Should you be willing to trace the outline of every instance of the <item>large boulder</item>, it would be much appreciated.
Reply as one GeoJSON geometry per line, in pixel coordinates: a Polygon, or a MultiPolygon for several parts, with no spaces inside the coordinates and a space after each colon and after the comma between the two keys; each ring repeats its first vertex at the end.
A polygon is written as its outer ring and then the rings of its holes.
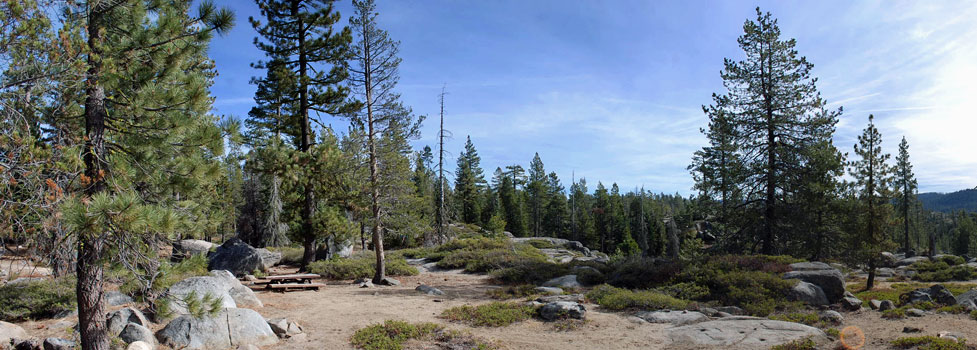
{"type": "MultiPolygon", "coordinates": [[[[220,246],[214,253],[209,256],[209,270],[226,270],[237,276],[248,274],[254,271],[267,271],[266,263],[266,259],[273,259],[273,254],[265,249],[265,253],[251,246],[236,237],[230,239],[220,246]]],[[[279,261],[281,257],[279,253],[278,257],[279,261]]]]}
{"type": "Polygon", "coordinates": [[[127,307],[122,309],[111,312],[106,315],[106,326],[110,335],[114,336],[118,335],[130,324],[134,324],[146,327],[148,327],[150,323],[141,311],[131,307],[127,307]]]}
{"type": "Polygon", "coordinates": [[[222,308],[236,308],[237,306],[233,297],[229,292],[231,288],[221,278],[210,276],[198,276],[188,278],[174,284],[168,291],[171,300],[170,309],[176,314],[181,315],[189,313],[184,300],[192,294],[201,299],[207,295],[214,297],[221,298],[222,308]]]}
{"type": "Polygon", "coordinates": [[[262,271],[266,271],[272,267],[276,265],[282,260],[283,254],[280,252],[273,252],[267,249],[263,248],[258,248],[256,250],[260,256],[262,265],[263,267],[262,271]]]}
{"type": "Polygon", "coordinates": [[[2,321],[0,321],[0,345],[4,344],[8,344],[12,339],[18,339],[27,338],[27,334],[25,330],[21,327],[15,324],[2,321]]]}
{"type": "Polygon", "coordinates": [[[826,270],[835,269],[828,264],[821,262],[800,262],[798,263],[794,263],[789,265],[791,271],[809,271],[826,270]]]}
{"type": "Polygon", "coordinates": [[[192,239],[186,239],[184,240],[179,240],[173,243],[173,250],[171,258],[178,261],[189,257],[193,255],[207,255],[215,245],[214,243],[208,241],[192,239]]]}
{"type": "Polygon", "coordinates": [[[581,288],[582,286],[577,280],[577,275],[568,275],[556,278],[555,278],[548,281],[543,284],[544,287],[555,287],[564,289],[575,288],[581,288]]]}
{"type": "Polygon", "coordinates": [[[798,279],[805,282],[810,283],[820,288],[826,297],[829,303],[833,303],[838,301],[843,297],[846,290],[843,274],[838,270],[830,267],[828,269],[814,270],[791,271],[784,274],[783,278],[788,279],[798,279]]]}
{"type": "Polygon", "coordinates": [[[43,350],[74,350],[77,344],[73,341],[65,339],[53,337],[49,337],[44,340],[43,345],[43,350]]]}
{"type": "Polygon", "coordinates": [[[636,316],[650,323],[667,323],[678,326],[706,321],[710,319],[705,314],[695,311],[686,311],[651,311],[638,313],[636,316]]]}
{"type": "Polygon", "coordinates": [[[953,305],[958,304],[957,298],[953,296],[953,294],[941,284],[937,284],[927,288],[920,288],[900,295],[900,303],[905,304],[912,304],[922,302],[933,302],[944,305],[953,305]]]}
{"type": "Polygon", "coordinates": [[[558,301],[545,304],[539,310],[540,317],[548,321],[552,321],[566,318],[583,319],[585,318],[586,310],[584,306],[576,302],[564,301],[558,301]]]}
{"type": "Polygon", "coordinates": [[[104,294],[104,298],[107,304],[111,306],[119,306],[134,303],[134,300],[129,296],[118,291],[109,291],[104,294]]]}
{"type": "Polygon", "coordinates": [[[671,328],[666,331],[672,344],[678,347],[722,347],[726,349],[765,349],[781,344],[810,337],[817,342],[826,342],[826,336],[820,329],[797,323],[763,319],[741,318],[731,317],[722,319],[671,328]]]}
{"type": "Polygon", "coordinates": [[[829,304],[824,292],[820,287],[810,283],[802,281],[799,281],[788,293],[788,299],[792,301],[801,301],[813,306],[827,305],[829,304]]]}
{"type": "Polygon", "coordinates": [[[264,318],[254,310],[239,308],[222,310],[215,315],[199,318],[195,318],[189,315],[183,315],[173,320],[155,335],[160,343],[174,349],[201,350],[219,350],[237,346],[253,345],[260,346],[272,345],[278,342],[278,338],[264,318]]]}
{"type": "Polygon", "coordinates": [[[897,267],[896,263],[898,262],[899,258],[894,254],[890,252],[880,252],[880,258],[879,262],[882,267],[897,267]]]}
{"type": "Polygon", "coordinates": [[[251,288],[245,286],[232,274],[228,271],[224,270],[215,270],[210,271],[210,275],[223,283],[228,290],[228,293],[238,307],[255,308],[263,307],[263,304],[251,288]]]}

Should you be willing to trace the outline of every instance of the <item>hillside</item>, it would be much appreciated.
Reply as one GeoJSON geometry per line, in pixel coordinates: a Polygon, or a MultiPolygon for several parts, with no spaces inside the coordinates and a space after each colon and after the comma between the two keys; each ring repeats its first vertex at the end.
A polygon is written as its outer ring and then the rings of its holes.
{"type": "Polygon", "coordinates": [[[947,212],[952,212],[960,210],[965,210],[971,212],[977,212],[977,189],[969,189],[948,193],[937,193],[933,192],[927,193],[922,193],[917,196],[922,203],[924,208],[934,211],[947,212]]]}

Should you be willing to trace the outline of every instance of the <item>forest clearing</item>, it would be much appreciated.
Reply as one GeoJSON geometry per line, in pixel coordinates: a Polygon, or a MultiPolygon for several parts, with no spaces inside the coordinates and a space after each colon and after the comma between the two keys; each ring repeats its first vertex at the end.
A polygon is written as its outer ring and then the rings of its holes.
{"type": "Polygon", "coordinates": [[[0,350],[487,349],[977,349],[967,339],[977,339],[977,195],[971,126],[974,25],[977,5],[769,4],[784,20],[754,4],[716,2],[721,12],[679,2],[432,2],[339,0],[19,0],[0,4],[0,350]],[[812,17],[835,17],[839,6],[870,21],[835,18],[830,26],[810,24],[812,17]],[[618,34],[634,27],[648,34],[625,44],[618,34]]]}

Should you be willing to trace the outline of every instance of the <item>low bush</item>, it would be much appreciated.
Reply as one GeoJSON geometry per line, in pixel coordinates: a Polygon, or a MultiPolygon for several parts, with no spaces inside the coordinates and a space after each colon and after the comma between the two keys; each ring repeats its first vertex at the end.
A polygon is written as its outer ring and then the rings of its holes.
{"type": "Polygon", "coordinates": [[[457,322],[462,322],[477,327],[483,326],[488,327],[500,327],[526,320],[534,316],[536,312],[534,307],[519,303],[497,302],[494,302],[477,306],[464,305],[464,306],[454,307],[443,311],[441,316],[446,319],[457,322]]]}
{"type": "Polygon", "coordinates": [[[965,340],[955,340],[947,338],[941,338],[934,336],[917,336],[915,337],[905,337],[899,338],[890,342],[893,347],[903,349],[908,349],[915,348],[921,350],[967,350],[972,348],[967,346],[965,340]]]}
{"type": "MultiPolygon", "coordinates": [[[[931,284],[916,282],[911,282],[907,283],[893,283],[885,287],[878,286],[871,290],[862,290],[854,293],[857,298],[864,301],[864,305],[868,308],[870,300],[889,300],[895,302],[899,302],[901,295],[920,288],[929,288],[931,284]]],[[[972,289],[977,288],[977,284],[969,283],[944,283],[943,285],[956,296],[972,289]]],[[[849,289],[853,290],[862,286],[850,285],[849,289]]]]}
{"type": "Polygon", "coordinates": [[[578,269],[573,272],[577,275],[577,279],[581,284],[589,286],[602,284],[606,282],[605,275],[598,270],[592,269],[578,269]]]}
{"type": "Polygon", "coordinates": [[[525,284],[523,285],[511,286],[507,286],[500,288],[488,290],[486,293],[494,299],[503,300],[521,298],[528,298],[539,294],[535,291],[536,285],[525,284]]]}
{"type": "Polygon", "coordinates": [[[945,255],[937,258],[937,261],[943,262],[950,266],[962,265],[963,264],[967,262],[961,257],[952,255],[945,255]]]}
{"type": "Polygon", "coordinates": [[[414,324],[401,321],[386,320],[383,324],[376,324],[357,330],[351,340],[352,345],[360,349],[369,350],[400,350],[404,348],[404,344],[409,340],[429,341],[436,343],[437,348],[488,350],[497,348],[497,347],[474,338],[462,332],[447,330],[443,327],[433,323],[418,323],[414,324]]]}
{"type": "Polygon", "coordinates": [[[611,272],[607,274],[606,279],[608,284],[619,287],[633,289],[648,289],[657,287],[671,281],[680,274],[683,269],[682,264],[673,262],[662,261],[654,258],[629,258],[611,263],[611,272]]]}
{"type": "Polygon", "coordinates": [[[832,339],[839,339],[840,337],[840,332],[838,329],[834,328],[829,328],[825,330],[826,335],[832,339]]]}
{"type": "Polygon", "coordinates": [[[681,282],[661,288],[659,290],[669,295],[679,299],[690,300],[701,300],[707,297],[710,293],[709,287],[699,285],[693,282],[681,282]]]}
{"type": "Polygon", "coordinates": [[[527,243],[534,247],[538,249],[556,249],[561,247],[555,244],[549,240],[541,239],[532,239],[527,241],[527,243]]]}
{"type": "Polygon", "coordinates": [[[887,319],[901,319],[906,317],[905,311],[909,308],[903,307],[892,309],[883,311],[881,317],[887,319]]]}
{"type": "Polygon", "coordinates": [[[963,305],[957,304],[958,305],[954,305],[939,307],[934,311],[938,313],[961,314],[968,312],[967,308],[963,305]]]}
{"type": "Polygon", "coordinates": [[[913,265],[917,272],[913,277],[914,280],[925,282],[965,281],[970,280],[977,279],[977,269],[966,265],[959,265],[951,266],[941,260],[937,262],[919,262],[913,265]]]}
{"type": "Polygon", "coordinates": [[[528,259],[514,264],[508,267],[490,272],[493,278],[504,284],[540,284],[551,279],[572,273],[570,269],[567,265],[550,262],[545,260],[532,259],[528,259]]]}
{"type": "Polygon", "coordinates": [[[453,269],[462,268],[467,272],[474,273],[487,272],[538,262],[546,262],[547,257],[537,249],[529,245],[515,245],[510,247],[500,248],[468,249],[454,250],[438,262],[438,267],[448,269],[453,269]]]}
{"type": "Polygon", "coordinates": [[[817,350],[818,348],[816,342],[809,337],[807,338],[801,339],[778,345],[771,347],[771,350],[817,350]]]}
{"type": "Polygon", "coordinates": [[[678,310],[688,308],[689,302],[655,291],[649,290],[641,290],[635,291],[619,288],[604,284],[593,289],[586,295],[587,299],[609,310],[650,309],[671,309],[678,310]]]}
{"type": "Polygon", "coordinates": [[[711,285],[712,298],[720,301],[725,305],[738,305],[750,314],[757,316],[765,316],[776,310],[786,310],[797,307],[796,303],[788,302],[785,297],[790,289],[796,284],[797,280],[786,280],[777,275],[756,271],[732,271],[720,274],[712,283],[718,283],[718,285],[711,285]]]}
{"type": "Polygon", "coordinates": [[[73,278],[61,278],[52,280],[37,280],[0,286],[0,320],[14,322],[50,318],[62,312],[76,309],[75,282],[73,278]]]}
{"type": "MultiPolygon", "coordinates": [[[[355,255],[349,258],[341,259],[322,260],[314,262],[308,266],[309,271],[313,273],[319,274],[326,278],[343,280],[372,277],[376,273],[375,258],[368,252],[355,255]]],[[[415,267],[408,265],[405,258],[392,256],[386,259],[385,265],[386,275],[391,276],[408,276],[417,275],[418,271],[415,267]]]]}

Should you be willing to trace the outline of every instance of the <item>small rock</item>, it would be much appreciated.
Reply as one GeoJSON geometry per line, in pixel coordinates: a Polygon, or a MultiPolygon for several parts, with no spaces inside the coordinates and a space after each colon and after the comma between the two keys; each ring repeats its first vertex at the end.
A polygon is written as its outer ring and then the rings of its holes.
{"type": "Polygon", "coordinates": [[[553,287],[536,287],[534,290],[539,293],[551,295],[558,295],[563,294],[563,290],[561,288],[553,287]]]}
{"type": "Polygon", "coordinates": [[[131,307],[127,307],[110,313],[106,316],[107,321],[106,322],[108,332],[112,336],[118,335],[126,328],[128,324],[133,323],[145,327],[149,327],[149,322],[140,310],[131,307]]]}
{"type": "Polygon", "coordinates": [[[922,329],[915,327],[907,326],[903,328],[902,332],[905,333],[918,333],[922,332],[922,329]]]}
{"type": "Polygon", "coordinates": [[[630,316],[626,319],[630,322],[636,324],[644,324],[649,323],[643,319],[640,318],[635,316],[630,316]]]}
{"type": "Polygon", "coordinates": [[[294,336],[299,334],[304,333],[304,329],[297,323],[293,321],[288,323],[288,327],[287,334],[291,336],[294,336]]]}
{"type": "Polygon", "coordinates": [[[700,312],[707,316],[713,317],[717,317],[715,315],[719,312],[715,309],[707,307],[699,307],[698,310],[700,312]]]}
{"type": "Polygon", "coordinates": [[[237,347],[238,350],[260,350],[260,348],[253,344],[242,344],[237,347]]]}
{"type": "Polygon", "coordinates": [[[443,300],[441,299],[434,299],[431,301],[436,302],[443,302],[443,300]]]}
{"type": "Polygon", "coordinates": [[[558,301],[545,304],[539,310],[540,317],[548,321],[553,321],[564,318],[584,319],[586,311],[585,307],[579,303],[566,301],[558,301]]]}
{"type": "Polygon", "coordinates": [[[43,350],[73,350],[77,344],[73,341],[59,338],[51,337],[45,339],[43,343],[43,350]]]}
{"type": "Polygon", "coordinates": [[[401,284],[400,281],[390,277],[384,277],[378,284],[382,285],[391,286],[397,286],[401,284]]]}
{"type": "Polygon", "coordinates": [[[744,315],[745,311],[741,308],[736,306],[721,306],[723,307],[718,307],[716,308],[717,312],[724,312],[733,315],[744,315]]]}
{"type": "Polygon", "coordinates": [[[855,311],[859,310],[862,306],[862,301],[857,298],[853,297],[845,297],[841,299],[841,304],[844,309],[851,311],[855,311]]]}
{"type": "Polygon", "coordinates": [[[963,300],[965,301],[959,303],[959,305],[963,305],[967,311],[973,311],[977,310],[977,304],[975,304],[973,300],[963,300]]]}
{"type": "Polygon", "coordinates": [[[922,310],[914,308],[910,308],[905,311],[906,315],[914,317],[921,317],[925,315],[925,312],[922,310]]]}
{"type": "Polygon", "coordinates": [[[718,318],[735,317],[735,316],[729,313],[718,311],[712,316],[718,318]]]}
{"type": "Polygon", "coordinates": [[[139,341],[144,342],[151,345],[155,345],[155,337],[152,331],[145,327],[134,323],[129,323],[118,336],[126,343],[131,343],[139,341]]]}
{"type": "Polygon", "coordinates": [[[578,303],[584,301],[584,296],[581,294],[567,294],[565,295],[560,295],[542,296],[537,298],[536,301],[543,303],[548,303],[561,301],[578,302],[578,303]]]}
{"type": "Polygon", "coordinates": [[[843,322],[844,318],[839,312],[831,310],[827,310],[820,313],[819,318],[822,320],[835,324],[839,324],[843,322]]]}
{"type": "Polygon", "coordinates": [[[429,295],[444,295],[445,293],[439,289],[425,285],[422,284],[415,288],[416,291],[429,295]]]}
{"type": "Polygon", "coordinates": [[[564,289],[577,288],[581,288],[582,286],[577,280],[577,275],[566,275],[561,277],[555,278],[548,281],[543,284],[544,287],[556,287],[564,289]]]}
{"type": "Polygon", "coordinates": [[[640,313],[636,316],[650,323],[668,323],[677,326],[707,321],[708,317],[700,312],[692,311],[652,311],[640,313]]]}
{"type": "Polygon", "coordinates": [[[287,334],[288,328],[288,323],[287,319],[281,318],[277,318],[275,319],[271,319],[267,321],[269,326],[275,334],[281,338],[287,334]]]}
{"type": "Polygon", "coordinates": [[[251,282],[256,282],[260,280],[255,276],[251,274],[247,274],[243,276],[245,280],[251,282]]]}
{"type": "Polygon", "coordinates": [[[359,283],[359,287],[362,288],[372,288],[376,286],[372,283],[372,281],[367,280],[367,281],[359,283]]]}
{"type": "Polygon", "coordinates": [[[870,308],[874,310],[878,310],[880,308],[882,301],[873,299],[871,300],[870,301],[870,308]]]}
{"type": "Polygon", "coordinates": [[[940,338],[949,339],[954,341],[958,341],[965,338],[963,334],[956,332],[944,331],[942,331],[938,333],[938,337],[940,338]]]}
{"type": "Polygon", "coordinates": [[[41,341],[35,338],[31,338],[29,339],[11,339],[11,343],[14,350],[42,350],[42,345],[41,341]]]}

